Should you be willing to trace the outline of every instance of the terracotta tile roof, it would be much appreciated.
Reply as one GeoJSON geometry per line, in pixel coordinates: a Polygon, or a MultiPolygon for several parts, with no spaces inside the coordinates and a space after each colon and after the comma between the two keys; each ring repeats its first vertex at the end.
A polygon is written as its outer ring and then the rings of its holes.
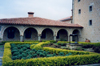
{"type": "Polygon", "coordinates": [[[10,24],[23,25],[37,25],[50,26],[58,26],[71,27],[83,27],[81,25],[75,24],[71,24],[58,21],[48,19],[37,17],[33,17],[31,18],[28,17],[24,18],[16,18],[4,19],[0,19],[0,24],[10,24]]]}
{"type": "Polygon", "coordinates": [[[61,21],[67,21],[72,20],[72,16],[71,16],[58,20],[61,21]]]}

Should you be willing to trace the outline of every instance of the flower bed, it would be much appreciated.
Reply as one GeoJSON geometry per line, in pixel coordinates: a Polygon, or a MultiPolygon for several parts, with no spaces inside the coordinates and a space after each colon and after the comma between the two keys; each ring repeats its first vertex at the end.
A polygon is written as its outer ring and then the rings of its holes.
{"type": "MultiPolygon", "coordinates": [[[[46,47],[44,47],[42,46],[46,44],[49,42],[43,42],[45,43],[41,43],[34,45],[35,44],[30,44],[31,49],[29,49],[29,47],[30,46],[26,44],[27,48],[27,49],[21,47],[21,49],[26,50],[28,49],[31,51],[33,48],[33,50],[34,51],[38,52],[38,50],[42,52],[44,52],[45,50],[46,54],[49,50],[49,54],[54,54],[55,52],[56,56],[52,57],[53,56],[47,57],[41,57],[37,58],[33,57],[29,59],[30,58],[26,59],[28,56],[28,54],[25,59],[24,58],[20,59],[22,58],[16,60],[12,60],[13,55],[12,53],[13,51],[11,50],[14,49],[14,48],[12,48],[12,44],[10,43],[6,43],[4,46],[4,53],[2,61],[3,61],[3,66],[65,66],[78,65],[87,64],[100,63],[100,54],[89,52],[70,50],[58,49],[46,47]],[[37,47],[39,49],[34,49],[35,48],[37,47]],[[68,56],[66,56],[64,55],[68,54],[68,56]],[[62,56],[63,54],[64,56],[62,56]]],[[[19,46],[18,45],[17,42],[15,46],[19,46]]],[[[23,43],[20,44],[23,45],[24,44],[26,43],[21,44],[23,43]]],[[[17,54],[16,52],[15,55],[17,54]]],[[[15,51],[17,50],[13,50],[15,51]]],[[[28,53],[28,51],[26,52],[28,53]]],[[[31,52],[33,53],[35,52],[31,52]]],[[[42,54],[41,56],[43,56],[42,54]]],[[[20,46],[19,47],[20,49],[20,46]]],[[[19,52],[19,49],[18,50],[19,52]]],[[[21,50],[20,51],[21,53],[21,50]]],[[[15,48],[16,49],[16,47],[15,48]]]]}

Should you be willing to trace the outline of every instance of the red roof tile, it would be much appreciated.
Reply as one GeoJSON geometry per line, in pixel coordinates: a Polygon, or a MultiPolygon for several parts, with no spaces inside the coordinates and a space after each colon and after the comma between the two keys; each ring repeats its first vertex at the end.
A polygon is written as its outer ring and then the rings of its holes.
{"type": "Polygon", "coordinates": [[[72,16],[71,16],[58,20],[60,21],[67,20],[65,21],[69,20],[68,21],[72,19],[72,16]]]}
{"type": "Polygon", "coordinates": [[[75,24],[71,24],[63,22],[52,20],[38,17],[34,17],[30,18],[29,17],[25,18],[16,18],[4,19],[0,19],[0,24],[11,24],[24,25],[37,25],[50,26],[58,26],[71,27],[83,27],[81,25],[75,24]]]}

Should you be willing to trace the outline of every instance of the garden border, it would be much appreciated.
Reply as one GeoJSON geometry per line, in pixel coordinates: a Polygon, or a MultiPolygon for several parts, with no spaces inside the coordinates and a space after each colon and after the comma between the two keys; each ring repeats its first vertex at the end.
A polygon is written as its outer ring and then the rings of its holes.
{"type": "MultiPolygon", "coordinates": [[[[31,66],[29,65],[34,66],[60,66],[61,65],[65,66],[68,65],[66,66],[74,65],[78,65],[89,64],[100,63],[100,54],[96,53],[89,52],[89,54],[87,55],[81,55],[67,56],[65,56],[61,57],[63,56],[51,57],[45,58],[47,57],[41,58],[29,59],[23,60],[25,59],[17,60],[12,60],[11,57],[11,49],[9,48],[11,48],[10,44],[12,43],[5,43],[4,48],[4,53],[2,61],[3,61],[3,66],[21,66],[19,65],[24,66],[31,66]]],[[[43,50],[48,50],[51,52],[60,52],[60,51],[65,53],[66,52],[68,51],[71,52],[68,50],[65,51],[64,49],[60,49],[50,48],[48,49],[48,47],[43,47],[43,50]]],[[[85,52],[83,51],[72,51],[73,53],[76,52],[85,52]]],[[[25,44],[24,41],[23,43],[25,44]]],[[[40,46],[42,46],[41,44],[40,46]]]]}

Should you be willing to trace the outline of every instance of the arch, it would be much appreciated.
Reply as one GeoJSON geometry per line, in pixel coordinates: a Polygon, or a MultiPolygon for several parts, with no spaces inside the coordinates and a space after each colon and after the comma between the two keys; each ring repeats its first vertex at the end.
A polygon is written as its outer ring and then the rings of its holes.
{"type": "MultiPolygon", "coordinates": [[[[71,34],[77,34],[78,36],[78,40],[79,42],[80,31],[77,29],[73,30],[73,33],[71,34]]],[[[77,37],[73,36],[72,39],[72,41],[76,41],[77,39],[77,37]]]]}
{"type": "Polygon", "coordinates": [[[24,32],[24,40],[38,40],[38,33],[36,29],[32,28],[27,28],[24,32]]]}
{"type": "Polygon", "coordinates": [[[8,27],[4,30],[3,35],[3,41],[19,41],[20,39],[20,34],[19,30],[15,27],[8,27]]]}
{"type": "Polygon", "coordinates": [[[44,40],[53,40],[53,31],[51,29],[47,28],[43,30],[41,35],[41,39],[44,40]]]}
{"type": "Polygon", "coordinates": [[[60,29],[57,33],[57,38],[56,36],[57,40],[62,40],[60,41],[64,40],[68,41],[68,32],[64,29],[60,29]]]}

